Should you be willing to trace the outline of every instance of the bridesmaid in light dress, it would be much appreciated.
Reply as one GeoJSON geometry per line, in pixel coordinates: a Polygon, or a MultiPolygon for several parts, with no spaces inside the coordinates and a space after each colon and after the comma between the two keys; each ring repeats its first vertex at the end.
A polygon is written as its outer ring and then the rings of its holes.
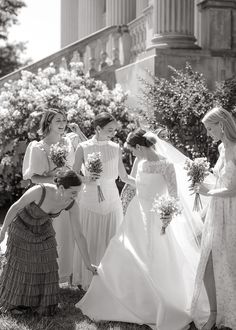
{"type": "Polygon", "coordinates": [[[195,323],[199,328],[197,315],[199,307],[199,295],[203,282],[207,291],[210,305],[210,314],[207,322],[202,329],[209,330],[215,325],[220,329],[236,329],[236,124],[232,115],[221,107],[215,107],[204,116],[203,122],[209,136],[216,142],[221,141],[219,148],[219,157],[214,169],[215,179],[215,183],[210,189],[203,183],[200,187],[200,193],[211,197],[205,220],[201,248],[201,256],[196,278],[194,295],[192,305],[192,313],[195,319],[195,323]]]}
{"type": "MultiPolygon", "coordinates": [[[[115,180],[119,176],[122,181],[135,185],[135,180],[127,174],[122,161],[122,153],[119,145],[111,141],[115,134],[117,128],[117,124],[114,117],[106,111],[96,116],[94,120],[95,136],[79,145],[77,149],[75,157],[74,169],[78,174],[86,162],[89,154],[100,151],[103,170],[99,179],[100,185],[105,199],[99,203],[96,182],[87,180],[90,174],[85,168],[84,186],[79,202],[80,206],[79,219],[81,223],[82,229],[88,243],[89,253],[94,264],[99,264],[104,254],[110,240],[115,234],[123,219],[123,214],[121,202],[115,180]]],[[[90,284],[92,277],[83,264],[81,257],[76,249],[74,256],[73,271],[73,284],[80,285],[86,290],[90,284]]]]}
{"type": "MultiPolygon", "coordinates": [[[[40,125],[39,133],[43,138],[39,141],[32,141],[28,146],[24,157],[23,166],[23,178],[31,180],[33,184],[44,183],[52,183],[54,174],[58,169],[49,157],[50,153],[50,147],[59,142],[63,143],[68,148],[68,154],[66,162],[66,168],[72,168],[74,161],[74,148],[70,138],[65,135],[65,130],[67,123],[66,116],[64,112],[58,109],[49,109],[44,112],[40,125]]],[[[73,258],[75,244],[68,213],[63,210],[60,215],[54,220],[53,225],[56,235],[58,255],[59,275],[60,282],[71,282],[73,258]]],[[[74,142],[74,134],[71,134],[74,142]]]]}

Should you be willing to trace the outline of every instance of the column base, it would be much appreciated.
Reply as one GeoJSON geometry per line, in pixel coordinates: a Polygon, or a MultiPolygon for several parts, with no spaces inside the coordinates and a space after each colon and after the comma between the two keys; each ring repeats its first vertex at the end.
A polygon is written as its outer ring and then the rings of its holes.
{"type": "Polygon", "coordinates": [[[190,36],[178,34],[174,34],[160,34],[162,35],[156,34],[152,39],[153,46],[152,44],[149,48],[149,49],[155,47],[153,48],[166,49],[200,49],[200,48],[196,43],[195,45],[196,40],[194,36],[190,36]]]}

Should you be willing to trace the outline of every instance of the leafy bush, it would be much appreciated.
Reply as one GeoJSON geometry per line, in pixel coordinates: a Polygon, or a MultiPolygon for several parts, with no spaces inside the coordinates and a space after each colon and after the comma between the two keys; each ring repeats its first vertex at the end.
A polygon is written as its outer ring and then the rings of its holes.
{"type": "MultiPolygon", "coordinates": [[[[74,63],[71,70],[62,70],[58,73],[52,63],[48,68],[41,70],[36,74],[27,71],[23,71],[20,79],[13,82],[6,83],[0,93],[0,152],[1,158],[0,171],[5,188],[9,190],[14,199],[20,194],[18,190],[21,180],[21,173],[22,161],[25,149],[30,140],[39,138],[37,131],[43,110],[52,107],[65,110],[67,116],[68,122],[76,122],[80,127],[84,134],[89,137],[94,133],[91,125],[94,115],[102,111],[107,111],[114,115],[120,125],[116,140],[122,145],[126,137],[134,122],[125,104],[127,94],[123,92],[118,85],[112,92],[103,82],[95,80],[82,74],[74,63]]],[[[130,166],[129,161],[129,157],[125,156],[127,170],[130,166]]]]}
{"type": "Polygon", "coordinates": [[[169,129],[171,137],[171,142],[185,154],[191,158],[206,156],[213,166],[217,157],[217,146],[208,139],[203,125],[201,121],[206,112],[212,108],[216,103],[220,103],[220,96],[223,92],[225,96],[225,103],[229,96],[219,87],[218,92],[211,92],[208,88],[205,80],[202,74],[193,71],[188,62],[184,70],[177,70],[171,67],[172,75],[170,80],[162,78],[154,77],[152,82],[143,81],[143,100],[149,109],[147,113],[146,117],[153,130],[159,126],[163,126],[169,129]]]}

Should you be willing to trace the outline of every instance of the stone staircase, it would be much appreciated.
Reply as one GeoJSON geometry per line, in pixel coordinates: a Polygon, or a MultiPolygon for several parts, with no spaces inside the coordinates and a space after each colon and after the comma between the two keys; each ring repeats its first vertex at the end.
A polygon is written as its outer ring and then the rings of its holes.
{"type": "Polygon", "coordinates": [[[26,66],[16,71],[5,76],[0,79],[0,88],[3,87],[4,83],[12,81],[20,78],[22,70],[26,70],[35,73],[37,73],[39,69],[43,69],[47,67],[52,63],[53,63],[56,69],[64,68],[65,69],[76,64],[76,68],[83,71],[84,74],[88,74],[96,79],[106,82],[109,88],[113,88],[116,83],[115,73],[116,69],[130,63],[130,43],[131,43],[129,31],[127,26],[111,26],[100,30],[80,40],[65,47],[59,51],[40,60],[32,64],[26,66]]]}

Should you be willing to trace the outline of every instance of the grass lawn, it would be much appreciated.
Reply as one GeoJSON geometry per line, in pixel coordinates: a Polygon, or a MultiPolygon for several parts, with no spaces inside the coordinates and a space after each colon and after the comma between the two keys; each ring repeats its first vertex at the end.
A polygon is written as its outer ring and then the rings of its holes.
{"type": "Polygon", "coordinates": [[[55,316],[51,317],[45,317],[39,318],[35,316],[30,315],[18,316],[14,316],[14,317],[9,314],[0,316],[0,330],[88,330],[102,329],[115,330],[150,330],[149,327],[144,325],[140,326],[136,324],[123,323],[113,322],[98,322],[96,323],[91,321],[81,313],[82,312],[74,307],[74,306],[83,295],[83,292],[76,288],[60,288],[60,305],[58,311],[55,316]]]}

